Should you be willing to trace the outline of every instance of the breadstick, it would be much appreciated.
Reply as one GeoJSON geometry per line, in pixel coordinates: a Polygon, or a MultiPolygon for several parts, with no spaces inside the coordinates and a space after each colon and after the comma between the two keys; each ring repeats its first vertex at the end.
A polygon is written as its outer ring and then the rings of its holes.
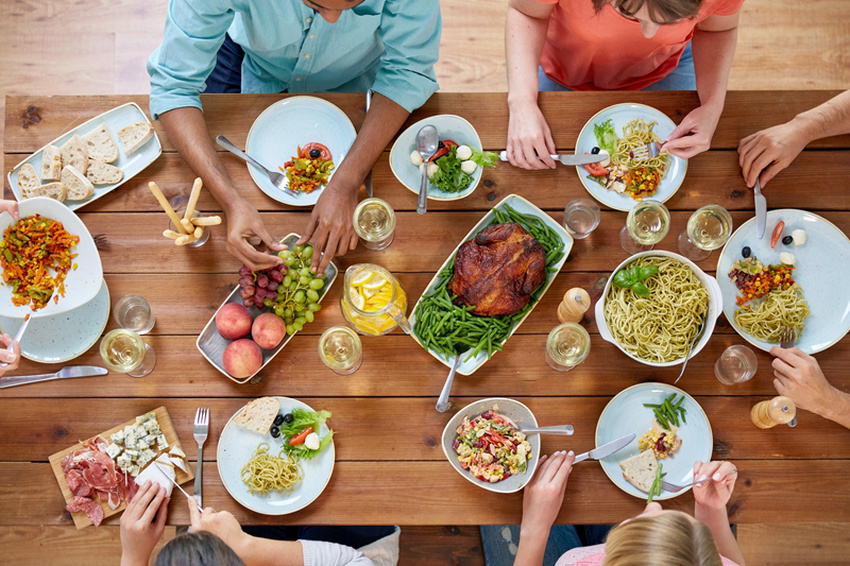
{"type": "Polygon", "coordinates": [[[203,185],[201,178],[199,177],[194,180],[193,186],[184,215],[184,219],[191,220],[194,214],[198,199],[199,199],[200,191],[203,185]]]}
{"type": "Polygon", "coordinates": [[[185,245],[189,243],[194,242],[197,238],[194,237],[194,234],[188,234],[182,236],[175,240],[175,245],[180,246],[185,245]]]}
{"type": "Polygon", "coordinates": [[[199,239],[203,233],[204,227],[200,226],[196,226],[198,227],[195,227],[193,235],[195,239],[199,239]]]}
{"type": "Polygon", "coordinates": [[[221,216],[211,216],[209,217],[198,217],[191,219],[192,224],[196,226],[210,226],[217,225],[221,224],[221,216]]]}
{"type": "Polygon", "coordinates": [[[183,234],[187,233],[180,220],[164,195],[155,182],[149,182],[149,188],[159,202],[166,213],[177,228],[177,230],[183,234]]]}
{"type": "Polygon", "coordinates": [[[168,229],[164,231],[163,232],[163,236],[175,240],[183,236],[179,233],[169,229],[168,229]]]}
{"type": "Polygon", "coordinates": [[[186,233],[191,234],[194,230],[195,228],[191,221],[186,219],[187,218],[182,218],[180,222],[186,233]]]}

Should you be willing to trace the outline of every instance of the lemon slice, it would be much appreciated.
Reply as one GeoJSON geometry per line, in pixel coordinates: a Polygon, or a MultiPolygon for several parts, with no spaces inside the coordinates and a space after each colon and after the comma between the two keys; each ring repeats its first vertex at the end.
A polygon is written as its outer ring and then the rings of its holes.
{"type": "Polygon", "coordinates": [[[351,284],[352,286],[359,287],[363,286],[370,281],[373,277],[373,272],[365,270],[360,272],[352,279],[351,284]]]}
{"type": "Polygon", "coordinates": [[[365,306],[366,300],[361,294],[357,293],[350,293],[351,302],[355,308],[362,310],[365,306]]]}
{"type": "Polygon", "coordinates": [[[376,273],[373,273],[370,281],[366,281],[362,285],[364,289],[373,290],[379,290],[390,282],[380,274],[376,273]]]}

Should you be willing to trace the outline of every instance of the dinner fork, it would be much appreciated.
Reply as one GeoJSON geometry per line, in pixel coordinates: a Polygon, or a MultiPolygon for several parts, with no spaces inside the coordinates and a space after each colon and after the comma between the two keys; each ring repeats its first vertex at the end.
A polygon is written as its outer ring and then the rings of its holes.
{"type": "Polygon", "coordinates": [[[94,243],[97,249],[102,249],[108,244],[107,236],[104,232],[100,234],[94,234],[93,239],[94,243]]]}
{"type": "MultiPolygon", "coordinates": [[[[698,481],[689,483],[684,485],[678,485],[670,483],[664,480],[661,481],[661,486],[663,490],[668,492],[675,493],[692,486],[699,485],[713,479],[709,477],[698,481]]],[[[736,473],[737,473],[737,468],[727,473],[725,477],[728,477],[736,473]]]]}
{"type": "Polygon", "coordinates": [[[277,188],[291,196],[296,196],[296,193],[289,188],[287,177],[283,174],[269,170],[235,145],[222,135],[218,135],[215,140],[219,145],[251,164],[252,164],[267,174],[271,183],[277,188]]]}
{"type": "Polygon", "coordinates": [[[203,445],[207,438],[209,427],[209,408],[198,408],[195,417],[193,431],[193,435],[198,445],[198,455],[196,467],[196,473],[194,485],[193,494],[199,505],[203,506],[202,499],[202,479],[203,457],[203,445]]]}
{"type": "Polygon", "coordinates": [[[795,346],[796,338],[796,329],[793,327],[787,326],[780,329],[780,347],[784,349],[791,348],[795,346]]]}
{"type": "Polygon", "coordinates": [[[661,146],[656,142],[651,142],[645,145],[636,147],[631,150],[630,155],[631,159],[648,159],[656,157],[661,153],[661,146]]]}

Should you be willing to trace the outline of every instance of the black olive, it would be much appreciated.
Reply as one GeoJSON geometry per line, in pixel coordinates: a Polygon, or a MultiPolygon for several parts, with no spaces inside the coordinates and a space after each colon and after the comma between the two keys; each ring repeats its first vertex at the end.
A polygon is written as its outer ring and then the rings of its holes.
{"type": "Polygon", "coordinates": [[[591,150],[591,154],[599,154],[600,152],[600,148],[598,147],[593,147],[591,150]]]}
{"type": "Polygon", "coordinates": [[[787,235],[789,236],[785,236],[782,240],[782,243],[785,245],[789,245],[793,242],[793,238],[791,235],[787,235]]]}
{"type": "Polygon", "coordinates": [[[288,413],[283,416],[283,421],[286,423],[290,423],[293,421],[293,417],[291,413],[288,413]]]}
{"type": "Polygon", "coordinates": [[[276,426],[272,426],[270,430],[270,432],[273,438],[277,438],[281,435],[280,429],[276,426]]]}
{"type": "Polygon", "coordinates": [[[750,247],[746,246],[742,249],[742,255],[745,259],[746,258],[750,257],[751,253],[751,251],[750,247]]]}
{"type": "Polygon", "coordinates": [[[278,414],[275,418],[273,422],[274,426],[279,426],[284,422],[284,418],[282,414],[278,414]]]}
{"type": "Polygon", "coordinates": [[[309,155],[312,158],[319,158],[321,155],[321,151],[318,149],[316,149],[315,148],[310,150],[309,155]]]}

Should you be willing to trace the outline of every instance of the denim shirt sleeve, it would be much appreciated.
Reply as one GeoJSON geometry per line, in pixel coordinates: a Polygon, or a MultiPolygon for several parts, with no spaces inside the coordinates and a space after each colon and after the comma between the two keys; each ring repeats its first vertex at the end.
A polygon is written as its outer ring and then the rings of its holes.
{"type": "Polygon", "coordinates": [[[439,48],[442,25],[439,0],[409,0],[405,1],[389,1],[385,3],[379,32],[385,51],[381,58],[381,64],[376,76],[373,89],[411,112],[423,105],[438,88],[434,68],[439,56],[439,48]]]}
{"type": "Polygon", "coordinates": [[[150,56],[147,67],[151,80],[150,111],[154,119],[164,112],[181,107],[194,107],[202,109],[199,94],[205,89],[205,82],[215,65],[217,53],[225,38],[225,34],[235,15],[230,2],[222,0],[170,0],[167,13],[163,42],[150,56]]]}

